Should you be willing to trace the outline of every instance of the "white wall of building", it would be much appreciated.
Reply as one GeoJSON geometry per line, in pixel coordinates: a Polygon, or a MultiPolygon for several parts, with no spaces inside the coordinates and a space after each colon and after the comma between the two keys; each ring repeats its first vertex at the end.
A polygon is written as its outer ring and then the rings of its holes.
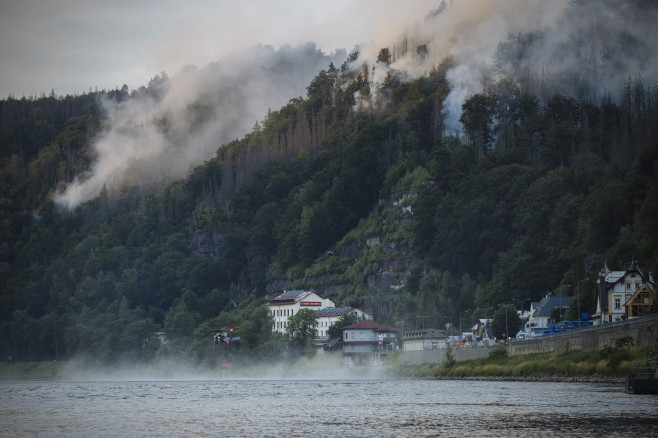
{"type": "Polygon", "coordinates": [[[335,307],[335,303],[329,299],[325,299],[313,292],[296,302],[288,304],[275,304],[269,303],[268,306],[273,317],[274,317],[273,332],[285,333],[287,328],[289,318],[295,315],[302,309],[307,309],[315,311],[321,309],[335,307]]]}

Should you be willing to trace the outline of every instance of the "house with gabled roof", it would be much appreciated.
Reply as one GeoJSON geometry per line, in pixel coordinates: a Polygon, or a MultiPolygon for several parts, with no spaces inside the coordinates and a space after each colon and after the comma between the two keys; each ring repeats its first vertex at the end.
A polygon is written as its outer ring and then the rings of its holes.
{"type": "Polygon", "coordinates": [[[562,296],[555,297],[549,292],[538,302],[531,302],[530,315],[525,325],[525,332],[528,334],[534,334],[537,329],[548,328],[551,323],[560,322],[551,320],[551,314],[554,308],[561,308],[564,313],[569,307],[571,298],[562,296]]]}
{"type": "Polygon", "coordinates": [[[597,281],[597,306],[595,319],[599,319],[599,323],[604,322],[615,322],[623,320],[628,317],[626,304],[641,287],[645,285],[655,293],[656,287],[652,277],[646,277],[639,268],[637,261],[634,260],[627,265],[626,270],[620,271],[611,271],[606,263],[599,273],[599,277],[597,281]]]}
{"type": "Polygon", "coordinates": [[[638,289],[624,305],[627,312],[627,318],[631,319],[632,318],[648,315],[654,313],[655,305],[658,301],[658,297],[655,291],[650,288],[648,284],[644,284],[638,289]]]}
{"type": "Polygon", "coordinates": [[[367,365],[380,364],[385,357],[393,352],[397,347],[397,329],[387,325],[383,325],[371,320],[364,320],[364,321],[344,327],[343,332],[343,354],[346,365],[367,365]]]}
{"type": "Polygon", "coordinates": [[[310,309],[314,311],[326,308],[335,308],[335,303],[331,300],[322,298],[313,291],[294,290],[292,291],[285,291],[281,294],[267,303],[274,320],[272,331],[275,332],[285,333],[289,318],[293,316],[303,309],[310,309]]]}

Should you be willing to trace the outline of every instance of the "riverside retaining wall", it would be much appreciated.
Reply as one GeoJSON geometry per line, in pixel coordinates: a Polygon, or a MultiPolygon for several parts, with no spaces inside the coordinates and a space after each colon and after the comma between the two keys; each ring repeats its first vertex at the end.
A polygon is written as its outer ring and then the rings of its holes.
{"type": "Polygon", "coordinates": [[[588,351],[596,351],[609,346],[614,346],[618,339],[628,337],[632,338],[635,346],[651,346],[649,327],[655,341],[658,334],[658,315],[651,315],[646,317],[636,318],[621,322],[599,325],[583,329],[568,331],[538,338],[525,340],[513,340],[508,346],[508,355],[512,356],[524,354],[539,353],[577,349],[588,351]]]}
{"type": "MultiPolygon", "coordinates": [[[[403,351],[403,362],[407,364],[438,363],[443,363],[447,349],[426,349],[428,350],[408,351],[403,351]]],[[[452,348],[452,352],[456,360],[459,361],[482,358],[487,357],[489,353],[494,347],[458,347],[456,348],[452,348]]]]}
{"type": "MultiPolygon", "coordinates": [[[[640,318],[635,318],[630,320],[559,333],[534,339],[522,340],[514,340],[507,345],[508,356],[536,353],[543,353],[576,349],[591,351],[597,351],[610,346],[614,346],[618,339],[630,337],[635,345],[640,347],[651,346],[651,332],[654,342],[658,342],[658,314],[640,318]]],[[[403,352],[403,362],[409,364],[436,363],[443,363],[447,349],[435,349],[433,350],[407,351],[403,352]]],[[[451,349],[456,361],[462,361],[487,357],[489,353],[494,347],[461,347],[451,349]]]]}

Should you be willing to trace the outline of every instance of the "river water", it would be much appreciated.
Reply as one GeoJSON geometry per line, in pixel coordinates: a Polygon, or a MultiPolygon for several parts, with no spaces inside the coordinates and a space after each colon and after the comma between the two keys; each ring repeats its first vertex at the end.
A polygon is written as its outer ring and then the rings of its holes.
{"type": "Polygon", "coordinates": [[[624,436],[645,437],[658,435],[658,396],[625,394],[621,385],[615,384],[449,380],[399,380],[382,378],[333,380],[231,379],[144,381],[0,381],[0,437],[72,437],[110,436],[131,437],[154,436],[194,437],[199,436],[237,437],[340,437],[507,436],[514,437],[547,436],[624,436]]]}

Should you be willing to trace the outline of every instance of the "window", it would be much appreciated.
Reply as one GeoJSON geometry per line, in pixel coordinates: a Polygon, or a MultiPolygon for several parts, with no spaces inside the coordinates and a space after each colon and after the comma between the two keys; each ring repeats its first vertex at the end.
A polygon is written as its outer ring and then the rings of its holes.
{"type": "Polygon", "coordinates": [[[627,290],[631,290],[631,283],[629,280],[626,284],[627,286],[627,290]]]}
{"type": "Polygon", "coordinates": [[[615,298],[615,309],[620,309],[621,307],[621,299],[619,298],[615,298]]]}

